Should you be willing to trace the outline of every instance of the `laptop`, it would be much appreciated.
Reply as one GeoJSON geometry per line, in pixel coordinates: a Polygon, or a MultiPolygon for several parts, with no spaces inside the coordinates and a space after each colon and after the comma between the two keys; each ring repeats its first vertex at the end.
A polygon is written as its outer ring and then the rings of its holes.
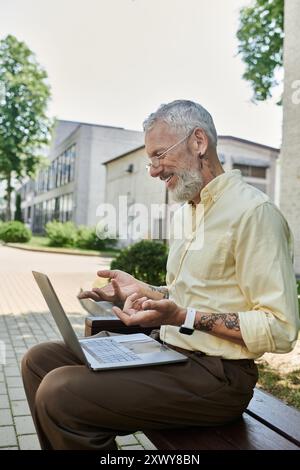
{"type": "Polygon", "coordinates": [[[33,275],[39,287],[60,332],[66,344],[79,359],[91,369],[95,371],[128,367],[135,367],[159,365],[186,361],[188,358],[184,355],[162,344],[150,337],[141,333],[101,337],[93,336],[82,339],[78,338],[63,308],[51,283],[47,275],[39,272],[33,271],[33,275]]]}

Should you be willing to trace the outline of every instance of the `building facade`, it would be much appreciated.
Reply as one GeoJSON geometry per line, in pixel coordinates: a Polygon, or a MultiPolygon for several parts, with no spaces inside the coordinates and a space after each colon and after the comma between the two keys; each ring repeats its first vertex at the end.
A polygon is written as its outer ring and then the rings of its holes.
{"type": "MultiPolygon", "coordinates": [[[[19,190],[22,201],[23,218],[35,233],[42,233],[47,222],[51,220],[72,221],[77,225],[95,226],[100,219],[106,204],[110,205],[111,213],[115,212],[113,232],[123,236],[124,245],[135,240],[132,231],[136,222],[136,214],[132,212],[132,207],[138,208],[142,211],[147,208],[149,219],[147,224],[143,224],[143,237],[164,239],[168,229],[168,208],[172,201],[162,182],[149,176],[146,168],[147,158],[144,145],[144,136],[142,132],[126,130],[121,128],[109,127],[61,120],[57,123],[48,157],[48,165],[40,170],[35,180],[28,180],[19,190]]],[[[271,199],[275,199],[275,181],[278,150],[270,147],[230,136],[219,136],[218,145],[218,153],[225,171],[235,168],[240,170],[248,182],[269,195],[271,199]]]]}
{"type": "Polygon", "coordinates": [[[105,201],[105,168],[102,163],[108,158],[113,158],[121,153],[131,150],[141,144],[143,140],[142,133],[121,128],[59,120],[57,123],[48,157],[48,165],[39,172],[36,179],[25,182],[19,190],[22,200],[22,209],[24,221],[37,233],[42,232],[45,224],[50,220],[58,220],[62,222],[70,220],[77,225],[95,225],[97,206],[105,201]]]}
{"type": "MultiPolygon", "coordinates": [[[[127,221],[128,232],[127,237],[127,243],[133,242],[132,232],[136,229],[130,219],[134,220],[134,214],[129,209],[135,205],[135,212],[140,212],[147,208],[147,218],[140,229],[144,238],[164,238],[168,232],[170,215],[166,206],[172,202],[171,198],[167,191],[164,183],[158,178],[151,178],[146,170],[147,157],[143,144],[132,151],[120,155],[106,161],[106,194],[105,199],[116,211],[116,218],[119,229],[127,221]]],[[[230,136],[218,136],[218,154],[225,171],[236,169],[240,170],[246,181],[268,194],[272,201],[276,201],[277,197],[276,190],[276,175],[277,161],[279,153],[278,149],[230,136]]]]}
{"type": "Polygon", "coordinates": [[[281,169],[280,174],[280,208],[285,216],[293,232],[295,244],[295,269],[296,273],[300,278],[300,30],[299,26],[300,18],[300,4],[299,0],[285,0],[285,28],[284,51],[284,67],[285,71],[283,105],[283,136],[281,153],[280,158],[281,169]]]}

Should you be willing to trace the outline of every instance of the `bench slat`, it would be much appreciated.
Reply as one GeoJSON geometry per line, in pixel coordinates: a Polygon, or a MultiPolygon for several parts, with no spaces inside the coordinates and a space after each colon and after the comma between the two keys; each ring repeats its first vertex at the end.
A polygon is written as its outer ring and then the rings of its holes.
{"type": "Polygon", "coordinates": [[[241,422],[236,422],[226,426],[223,433],[221,429],[215,428],[216,433],[222,433],[223,438],[236,445],[238,449],[243,450],[299,450],[298,446],[254,418],[244,412],[241,422]]]}
{"type": "Polygon", "coordinates": [[[212,428],[204,427],[173,430],[145,431],[144,432],[157,448],[165,450],[263,450],[299,450],[299,447],[252,417],[244,412],[243,418],[233,423],[222,426],[212,428]]]}
{"type": "Polygon", "coordinates": [[[265,391],[262,391],[256,388],[254,391],[254,395],[247,408],[246,413],[258,420],[286,438],[300,447],[300,412],[296,409],[286,404],[265,391]]]}
{"type": "Polygon", "coordinates": [[[213,428],[201,428],[196,428],[165,430],[159,430],[157,431],[153,430],[149,431],[143,430],[144,433],[158,449],[167,450],[237,450],[236,446],[224,440],[223,436],[217,436],[213,428]]]}

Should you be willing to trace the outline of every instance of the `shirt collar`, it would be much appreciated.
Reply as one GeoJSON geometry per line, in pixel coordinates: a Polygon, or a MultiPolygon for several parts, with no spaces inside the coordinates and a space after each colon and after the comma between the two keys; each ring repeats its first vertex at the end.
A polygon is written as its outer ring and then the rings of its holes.
{"type": "MultiPolygon", "coordinates": [[[[209,182],[201,191],[200,195],[201,199],[201,203],[205,204],[209,202],[209,201],[216,202],[226,189],[233,179],[237,178],[241,179],[241,174],[240,170],[235,169],[235,170],[226,171],[209,182]]],[[[192,201],[188,201],[190,205],[194,205],[192,201]]]]}

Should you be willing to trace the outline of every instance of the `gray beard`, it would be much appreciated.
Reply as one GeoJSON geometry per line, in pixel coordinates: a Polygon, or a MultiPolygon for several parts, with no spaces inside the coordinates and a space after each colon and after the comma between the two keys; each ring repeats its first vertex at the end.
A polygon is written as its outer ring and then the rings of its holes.
{"type": "Polygon", "coordinates": [[[192,200],[196,195],[198,195],[203,187],[203,180],[202,175],[197,171],[193,171],[185,170],[176,176],[178,176],[178,180],[176,185],[174,189],[170,189],[174,200],[177,202],[184,202],[192,200]]]}

